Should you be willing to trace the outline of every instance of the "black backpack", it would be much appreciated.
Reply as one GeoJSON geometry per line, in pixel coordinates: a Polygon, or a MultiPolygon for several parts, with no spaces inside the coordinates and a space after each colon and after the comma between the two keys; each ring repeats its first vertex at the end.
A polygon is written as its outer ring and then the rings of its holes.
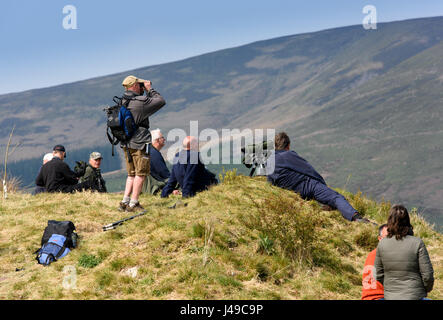
{"type": "Polygon", "coordinates": [[[123,145],[129,142],[129,141],[135,132],[138,128],[136,124],[132,114],[128,108],[128,105],[131,99],[125,97],[126,101],[123,105],[123,97],[114,96],[113,101],[117,104],[110,107],[105,108],[104,110],[107,114],[107,129],[106,133],[109,140],[112,146],[112,156],[114,156],[114,146],[121,142],[123,145]]]}
{"type": "Polygon", "coordinates": [[[46,266],[55,261],[63,257],[69,253],[71,249],[76,248],[78,243],[78,235],[74,232],[75,228],[74,224],[70,221],[62,221],[48,220],[48,224],[44,231],[41,241],[41,248],[36,251],[37,256],[36,259],[38,263],[46,266]]]}

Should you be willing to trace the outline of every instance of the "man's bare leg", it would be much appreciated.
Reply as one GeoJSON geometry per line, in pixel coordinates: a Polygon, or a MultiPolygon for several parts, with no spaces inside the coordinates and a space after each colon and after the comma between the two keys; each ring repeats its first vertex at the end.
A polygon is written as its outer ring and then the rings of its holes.
{"type": "Polygon", "coordinates": [[[145,181],[145,176],[135,176],[133,183],[133,186],[131,199],[131,203],[137,203],[139,198],[139,196],[142,190],[144,179],[145,181]]]}
{"type": "Polygon", "coordinates": [[[124,194],[124,198],[129,198],[132,192],[133,192],[133,188],[135,177],[133,176],[128,176],[126,182],[125,190],[124,194]]]}

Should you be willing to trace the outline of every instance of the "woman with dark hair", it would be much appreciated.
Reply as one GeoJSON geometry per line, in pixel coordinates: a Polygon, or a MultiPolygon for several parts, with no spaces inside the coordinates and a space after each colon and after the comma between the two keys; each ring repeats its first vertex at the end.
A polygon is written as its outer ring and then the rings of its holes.
{"type": "Polygon", "coordinates": [[[424,299],[432,289],[434,283],[433,268],[425,245],[421,239],[413,236],[413,230],[407,209],[401,205],[395,205],[391,208],[387,226],[387,236],[379,242],[376,252],[375,264],[377,281],[383,284],[384,288],[384,296],[386,300],[417,300],[424,299]]]}

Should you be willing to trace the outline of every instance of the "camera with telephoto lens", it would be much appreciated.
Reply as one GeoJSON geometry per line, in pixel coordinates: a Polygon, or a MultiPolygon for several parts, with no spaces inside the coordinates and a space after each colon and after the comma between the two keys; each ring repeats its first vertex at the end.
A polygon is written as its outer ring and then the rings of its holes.
{"type": "Polygon", "coordinates": [[[264,141],[261,143],[253,144],[245,146],[241,148],[241,159],[243,164],[248,168],[252,168],[250,172],[251,178],[254,174],[260,176],[266,176],[266,162],[269,157],[274,149],[274,145],[272,141],[264,141]]]}

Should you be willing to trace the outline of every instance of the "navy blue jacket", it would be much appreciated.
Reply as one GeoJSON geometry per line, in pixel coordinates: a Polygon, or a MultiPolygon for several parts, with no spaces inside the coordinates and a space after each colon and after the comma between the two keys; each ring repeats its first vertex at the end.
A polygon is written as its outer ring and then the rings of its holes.
{"type": "Polygon", "coordinates": [[[178,153],[175,156],[171,173],[168,182],[162,191],[161,197],[167,197],[172,193],[177,182],[178,182],[182,189],[182,197],[193,197],[197,192],[205,190],[212,184],[216,184],[218,182],[214,174],[207,170],[206,170],[205,166],[201,161],[199,152],[187,150],[183,150],[178,153]]]}
{"type": "MultiPolygon", "coordinates": [[[[310,178],[326,185],[325,181],[321,175],[304,159],[298,155],[295,151],[277,150],[275,152],[275,159],[269,158],[271,163],[275,160],[275,168],[273,173],[267,176],[267,180],[276,186],[300,192],[303,188],[303,183],[309,180],[310,178]]],[[[269,167],[270,163],[267,164],[269,167]]]]}
{"type": "Polygon", "coordinates": [[[149,143],[150,165],[150,173],[153,178],[159,181],[163,181],[169,178],[170,174],[170,172],[161,153],[154,147],[150,144],[149,143]]]}

